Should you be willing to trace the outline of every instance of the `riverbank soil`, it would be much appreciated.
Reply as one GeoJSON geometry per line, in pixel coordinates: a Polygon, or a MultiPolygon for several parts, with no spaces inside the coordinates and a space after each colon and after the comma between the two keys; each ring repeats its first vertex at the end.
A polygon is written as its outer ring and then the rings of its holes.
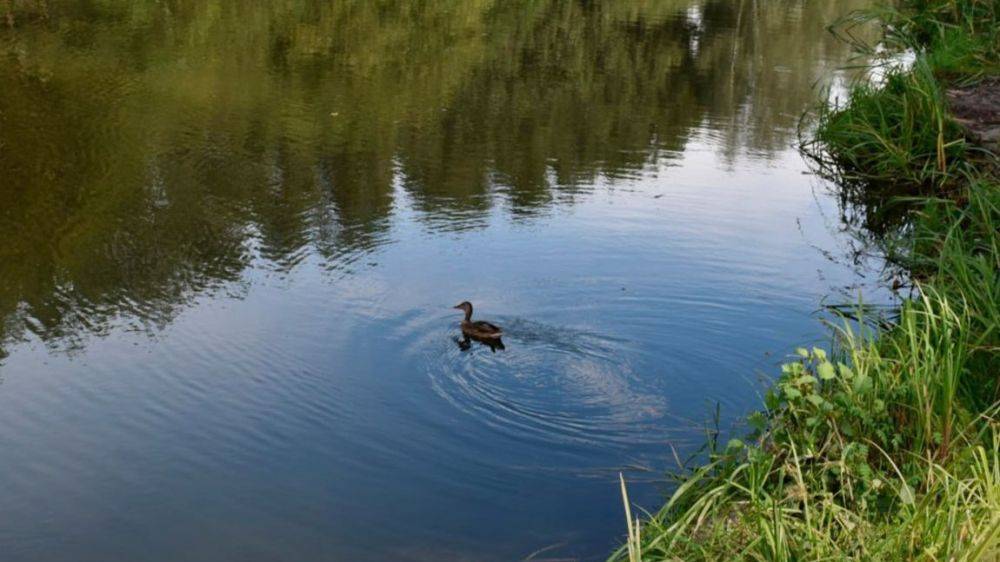
{"type": "Polygon", "coordinates": [[[968,139],[994,152],[1000,151],[1000,77],[991,77],[971,86],[950,88],[947,92],[949,108],[955,120],[966,130],[968,139]]]}

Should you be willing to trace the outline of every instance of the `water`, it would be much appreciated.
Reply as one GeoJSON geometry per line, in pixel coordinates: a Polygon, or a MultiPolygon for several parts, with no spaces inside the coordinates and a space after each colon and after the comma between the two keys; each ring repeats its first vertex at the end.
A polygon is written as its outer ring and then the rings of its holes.
{"type": "Polygon", "coordinates": [[[810,1],[521,2],[472,1],[88,2],[22,2],[13,28],[0,31],[0,543],[4,560],[508,560],[526,558],[602,559],[625,533],[616,475],[626,469],[634,501],[654,509],[669,486],[658,481],[674,456],[694,453],[718,403],[724,428],[757,405],[764,380],[794,345],[825,341],[815,314],[822,297],[845,298],[864,278],[847,262],[836,202],[793,149],[799,117],[818,96],[817,84],[837,83],[849,53],[822,29],[852,6],[810,1]],[[457,302],[472,300],[477,316],[505,326],[505,351],[459,347],[457,302]]]}

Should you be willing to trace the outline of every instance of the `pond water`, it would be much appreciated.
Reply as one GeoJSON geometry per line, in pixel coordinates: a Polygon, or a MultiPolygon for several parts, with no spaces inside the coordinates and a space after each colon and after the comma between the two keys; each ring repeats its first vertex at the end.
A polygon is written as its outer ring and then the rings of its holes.
{"type": "Polygon", "coordinates": [[[15,2],[14,26],[0,28],[0,543],[4,560],[452,560],[603,559],[625,534],[617,474],[625,469],[634,502],[655,509],[668,489],[661,474],[700,446],[718,404],[723,428],[758,405],[765,380],[794,345],[826,341],[816,313],[823,296],[848,298],[861,277],[844,255],[838,205],[794,150],[799,119],[850,53],[823,29],[851,5],[808,0],[518,1],[198,0],[15,2]],[[464,300],[506,330],[504,350],[460,346],[456,304],[464,300]]]}

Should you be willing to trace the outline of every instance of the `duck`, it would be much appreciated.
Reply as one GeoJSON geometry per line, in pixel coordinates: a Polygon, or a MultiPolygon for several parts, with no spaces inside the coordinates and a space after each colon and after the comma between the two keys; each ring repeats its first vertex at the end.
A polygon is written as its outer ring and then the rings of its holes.
{"type": "Polygon", "coordinates": [[[461,327],[462,333],[475,339],[498,339],[504,334],[501,328],[489,322],[483,321],[472,321],[473,307],[470,302],[465,301],[452,308],[463,310],[465,314],[464,320],[461,323],[461,327]]]}

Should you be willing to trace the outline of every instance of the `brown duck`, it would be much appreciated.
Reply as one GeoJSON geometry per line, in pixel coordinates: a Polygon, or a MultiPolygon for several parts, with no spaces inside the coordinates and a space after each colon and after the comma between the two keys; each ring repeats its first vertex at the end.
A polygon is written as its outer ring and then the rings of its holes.
{"type": "Polygon", "coordinates": [[[465,311],[465,317],[461,324],[461,329],[464,335],[479,339],[499,339],[503,333],[501,328],[491,323],[484,321],[472,321],[473,306],[470,302],[466,301],[452,308],[465,311]]]}

